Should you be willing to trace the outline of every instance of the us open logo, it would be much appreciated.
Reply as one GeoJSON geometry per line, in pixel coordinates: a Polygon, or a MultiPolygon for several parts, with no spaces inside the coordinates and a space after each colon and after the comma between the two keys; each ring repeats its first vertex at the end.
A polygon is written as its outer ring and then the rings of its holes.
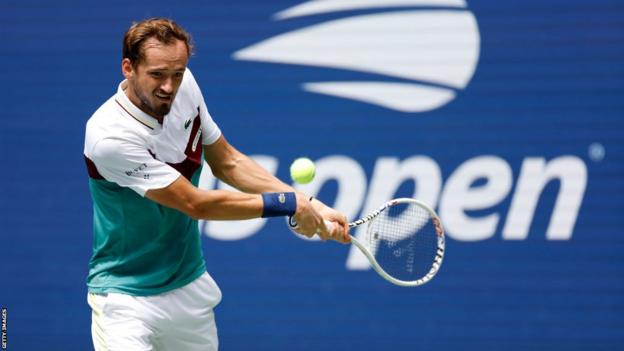
{"type": "Polygon", "coordinates": [[[277,13],[273,17],[276,21],[292,20],[299,17],[333,14],[345,14],[344,18],[334,19],[275,36],[235,52],[233,58],[240,60],[323,67],[361,72],[376,78],[363,80],[303,82],[302,87],[304,91],[359,101],[402,112],[424,112],[439,108],[453,100],[459,92],[467,86],[473,76],[478,62],[480,47],[480,37],[476,19],[464,0],[316,0],[302,3],[277,13]],[[365,14],[349,15],[356,11],[360,13],[365,10],[365,14]]]}

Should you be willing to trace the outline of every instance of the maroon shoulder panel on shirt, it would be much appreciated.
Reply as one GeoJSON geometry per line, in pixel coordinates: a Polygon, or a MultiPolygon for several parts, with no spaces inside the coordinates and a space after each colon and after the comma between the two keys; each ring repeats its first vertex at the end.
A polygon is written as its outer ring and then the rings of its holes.
{"type": "Polygon", "coordinates": [[[202,161],[201,157],[202,155],[202,151],[201,132],[201,121],[198,107],[198,114],[194,119],[189,139],[185,151],[186,159],[180,163],[175,164],[169,163],[168,164],[179,172],[190,181],[195,172],[201,167],[202,161]]]}

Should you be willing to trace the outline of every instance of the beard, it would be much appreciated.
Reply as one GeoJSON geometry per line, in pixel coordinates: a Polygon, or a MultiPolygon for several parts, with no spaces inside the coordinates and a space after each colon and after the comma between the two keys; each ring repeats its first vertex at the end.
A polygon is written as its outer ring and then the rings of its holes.
{"type": "Polygon", "coordinates": [[[135,90],[135,94],[141,102],[141,106],[138,107],[148,114],[155,117],[160,121],[162,121],[162,118],[170,112],[173,101],[173,95],[169,103],[153,101],[157,99],[157,98],[153,96],[151,98],[140,92],[135,90]]]}
{"type": "MultiPolygon", "coordinates": [[[[159,119],[161,119],[170,112],[171,107],[171,103],[155,103],[150,106],[151,105],[146,106],[148,107],[152,110],[154,115],[159,119]]],[[[142,105],[145,105],[145,102],[142,102],[142,105]]]]}

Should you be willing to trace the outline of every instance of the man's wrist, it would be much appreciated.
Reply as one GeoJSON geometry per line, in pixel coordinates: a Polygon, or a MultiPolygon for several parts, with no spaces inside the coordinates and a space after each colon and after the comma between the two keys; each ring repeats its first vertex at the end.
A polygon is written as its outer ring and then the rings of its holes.
{"type": "Polygon", "coordinates": [[[268,192],[261,194],[263,202],[263,206],[262,217],[292,216],[296,213],[297,207],[297,202],[295,192],[268,192]]]}

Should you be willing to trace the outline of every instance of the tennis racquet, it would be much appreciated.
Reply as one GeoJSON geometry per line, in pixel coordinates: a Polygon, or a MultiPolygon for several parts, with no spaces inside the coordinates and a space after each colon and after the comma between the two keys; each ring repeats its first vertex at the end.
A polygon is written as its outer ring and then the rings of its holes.
{"type": "MultiPolygon", "coordinates": [[[[367,223],[367,230],[363,242],[351,236],[351,241],[366,257],[376,272],[387,281],[400,286],[420,286],[431,280],[439,270],[443,260],[445,249],[445,238],[444,231],[439,218],[432,209],[420,201],[409,198],[392,199],[366,216],[348,224],[350,229],[367,223]]],[[[296,228],[296,222],[290,218],[289,224],[292,228],[296,228]]],[[[326,221],[326,225],[330,228],[334,223],[326,221]]]]}

